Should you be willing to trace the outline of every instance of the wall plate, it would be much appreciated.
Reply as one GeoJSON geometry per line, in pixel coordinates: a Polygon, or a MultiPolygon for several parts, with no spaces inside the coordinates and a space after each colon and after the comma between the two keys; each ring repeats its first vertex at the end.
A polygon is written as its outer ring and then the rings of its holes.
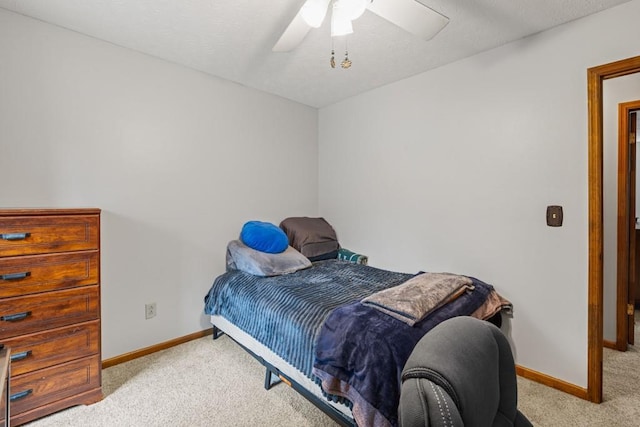
{"type": "Polygon", "coordinates": [[[563,210],[562,206],[555,205],[547,206],[547,211],[546,215],[547,225],[553,227],[558,227],[562,226],[563,220],[563,210]]]}

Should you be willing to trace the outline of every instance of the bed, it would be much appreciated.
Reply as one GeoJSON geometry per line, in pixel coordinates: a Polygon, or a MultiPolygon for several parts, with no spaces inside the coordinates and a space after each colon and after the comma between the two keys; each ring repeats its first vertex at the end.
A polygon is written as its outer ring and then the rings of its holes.
{"type": "Polygon", "coordinates": [[[451,317],[467,315],[500,322],[500,311],[511,309],[510,303],[498,295],[492,286],[472,277],[465,278],[473,284],[454,299],[436,308],[412,326],[363,301],[388,289],[396,289],[418,275],[390,271],[337,259],[327,259],[314,262],[294,272],[265,277],[245,272],[228,263],[227,271],[216,278],[205,298],[205,313],[211,316],[215,340],[223,333],[232,338],[266,367],[265,385],[267,389],[277,382],[285,382],[302,394],[341,425],[376,426],[398,426],[397,411],[400,389],[399,381],[402,368],[415,344],[435,325],[451,317]]]}

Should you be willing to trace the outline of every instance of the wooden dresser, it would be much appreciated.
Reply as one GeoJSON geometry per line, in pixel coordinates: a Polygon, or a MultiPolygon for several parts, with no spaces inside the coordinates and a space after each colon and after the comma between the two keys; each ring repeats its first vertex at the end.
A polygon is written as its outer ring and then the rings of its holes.
{"type": "Polygon", "coordinates": [[[101,380],[100,275],[100,209],[0,209],[0,342],[11,349],[11,425],[18,425],[74,405],[94,403],[102,399],[101,380]]]}
{"type": "Polygon", "coordinates": [[[9,392],[10,394],[10,349],[4,346],[0,351],[0,423],[0,427],[6,427],[10,424],[6,421],[10,418],[9,392]]]}

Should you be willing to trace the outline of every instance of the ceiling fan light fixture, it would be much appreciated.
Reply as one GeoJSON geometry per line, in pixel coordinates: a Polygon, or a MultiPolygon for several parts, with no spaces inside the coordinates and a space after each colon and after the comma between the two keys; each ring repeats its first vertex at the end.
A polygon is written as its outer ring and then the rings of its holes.
{"type": "Polygon", "coordinates": [[[355,20],[362,16],[367,7],[371,0],[337,0],[341,3],[341,7],[344,8],[346,14],[351,21],[355,20]]]}
{"type": "Polygon", "coordinates": [[[290,52],[302,43],[311,29],[321,27],[330,5],[336,16],[331,19],[331,37],[353,33],[352,22],[367,10],[406,31],[426,41],[430,40],[440,32],[449,22],[449,18],[421,3],[421,0],[305,0],[300,8],[272,49],[275,52],[290,52]]]}
{"type": "Polygon", "coordinates": [[[314,28],[319,28],[324,20],[328,9],[329,4],[331,0],[307,0],[302,7],[300,11],[300,14],[303,20],[310,26],[314,28]]]}
{"type": "Polygon", "coordinates": [[[341,36],[353,33],[352,21],[349,17],[349,9],[344,7],[344,0],[339,0],[335,2],[334,1],[331,19],[331,37],[341,36]]]}

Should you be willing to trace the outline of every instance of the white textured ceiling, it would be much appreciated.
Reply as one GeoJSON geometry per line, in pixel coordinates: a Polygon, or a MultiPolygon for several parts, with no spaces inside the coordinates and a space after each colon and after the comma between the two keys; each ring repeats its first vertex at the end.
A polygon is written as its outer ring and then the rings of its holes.
{"type": "MultiPolygon", "coordinates": [[[[349,58],[354,62],[350,69],[330,68],[329,61],[332,42],[327,18],[321,28],[312,30],[298,48],[289,53],[274,53],[271,49],[305,0],[0,0],[0,7],[116,44],[315,107],[326,106],[346,98],[541,31],[578,18],[624,3],[629,0],[418,0],[451,19],[449,23],[432,41],[423,41],[368,11],[354,23],[354,34],[348,37],[349,58]]],[[[335,43],[337,63],[343,58],[343,40],[335,43]]]]}

